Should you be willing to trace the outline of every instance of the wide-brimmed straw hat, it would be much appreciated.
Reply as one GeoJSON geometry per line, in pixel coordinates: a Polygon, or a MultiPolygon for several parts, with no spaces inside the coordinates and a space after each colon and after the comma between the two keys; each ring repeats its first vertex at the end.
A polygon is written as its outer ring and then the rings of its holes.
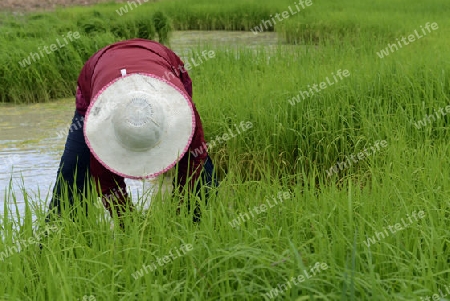
{"type": "Polygon", "coordinates": [[[169,170],[179,161],[189,148],[195,128],[195,117],[191,102],[185,92],[166,80],[149,74],[136,74],[124,75],[105,86],[92,100],[85,116],[84,133],[86,142],[95,158],[108,169],[114,173],[124,177],[138,179],[155,177],[169,170]]]}

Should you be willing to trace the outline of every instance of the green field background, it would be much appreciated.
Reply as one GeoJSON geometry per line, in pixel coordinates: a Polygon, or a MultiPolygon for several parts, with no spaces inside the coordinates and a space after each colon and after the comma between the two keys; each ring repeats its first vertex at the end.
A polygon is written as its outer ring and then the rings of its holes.
{"type": "MultiPolygon", "coordinates": [[[[243,121],[252,123],[254,127],[234,138],[213,147],[211,154],[222,179],[217,195],[212,197],[201,224],[193,226],[190,214],[175,216],[177,197],[170,201],[159,196],[143,220],[131,215],[128,231],[114,230],[114,240],[107,220],[89,219],[75,224],[64,218],[62,227],[46,241],[43,251],[39,252],[32,246],[0,262],[1,295],[7,300],[74,300],[93,295],[98,300],[264,300],[271,290],[318,262],[326,263],[330,268],[277,296],[276,300],[419,300],[450,288],[450,231],[447,223],[450,211],[448,116],[442,115],[419,129],[413,124],[449,105],[449,12],[450,2],[442,0],[427,2],[404,0],[356,1],[312,1],[313,5],[273,26],[282,41],[277,47],[239,48],[235,51],[212,45],[198,46],[194,52],[214,49],[216,56],[190,72],[194,88],[194,100],[202,118],[207,140],[212,141],[243,121]],[[185,256],[137,280],[131,274],[183,243],[191,243],[195,248],[185,256]],[[339,70],[349,70],[350,76],[294,105],[288,102],[309,85],[318,84],[339,70]],[[283,191],[289,191],[291,198],[233,228],[229,222],[283,191]],[[381,140],[387,141],[387,147],[330,177],[326,170],[381,140]],[[428,22],[438,24],[438,29],[381,59],[376,53],[420,29],[428,22]],[[425,217],[367,247],[367,239],[410,216],[423,210],[425,217]]],[[[120,17],[115,10],[126,4],[108,4],[15,16],[5,13],[0,22],[0,103],[20,105],[73,96],[78,74],[85,60],[98,49],[115,41],[136,37],[159,39],[169,46],[172,30],[230,30],[249,31],[272,15],[286,10],[294,1],[228,1],[168,0],[154,3],[148,2],[120,17]],[[39,47],[50,44],[69,31],[80,33],[81,38],[23,69],[18,63],[39,47]]],[[[20,237],[32,237],[31,211],[18,225],[7,213],[1,218],[4,251],[20,237]]],[[[44,208],[34,208],[40,218],[44,208]]],[[[14,194],[5,197],[13,203],[14,194]]]]}

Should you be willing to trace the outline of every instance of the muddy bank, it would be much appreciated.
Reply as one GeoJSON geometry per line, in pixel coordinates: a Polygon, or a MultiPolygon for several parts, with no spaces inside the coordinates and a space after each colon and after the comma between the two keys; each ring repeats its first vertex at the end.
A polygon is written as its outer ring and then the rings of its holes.
{"type": "Polygon", "coordinates": [[[87,6],[96,4],[100,3],[111,2],[121,3],[127,1],[115,0],[117,1],[105,0],[0,0],[0,11],[22,12],[35,11],[46,11],[53,10],[58,7],[81,6],[87,6]]]}

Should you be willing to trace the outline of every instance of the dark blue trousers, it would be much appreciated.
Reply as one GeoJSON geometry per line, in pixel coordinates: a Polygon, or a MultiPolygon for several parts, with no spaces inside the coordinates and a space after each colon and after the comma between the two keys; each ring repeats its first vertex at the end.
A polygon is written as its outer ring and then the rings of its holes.
{"type": "Polygon", "coordinates": [[[60,215],[61,213],[62,206],[67,206],[67,208],[72,208],[74,204],[74,194],[77,193],[81,196],[90,189],[89,184],[89,177],[90,151],[85,141],[83,130],[84,121],[84,117],[75,111],[65,145],[64,151],[60,161],[59,167],[57,172],[57,176],[53,190],[53,195],[49,205],[50,210],[60,215]],[[67,204],[63,204],[63,195],[67,195],[69,203],[67,204]]]}

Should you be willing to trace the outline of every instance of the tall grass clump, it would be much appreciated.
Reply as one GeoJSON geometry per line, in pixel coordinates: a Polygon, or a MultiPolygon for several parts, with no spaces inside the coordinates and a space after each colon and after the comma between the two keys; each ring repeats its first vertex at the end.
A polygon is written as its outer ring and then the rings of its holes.
{"type": "Polygon", "coordinates": [[[367,40],[373,43],[395,43],[396,39],[413,33],[416,29],[420,31],[420,26],[428,22],[436,22],[441,25],[440,31],[444,30],[448,21],[445,12],[441,10],[436,10],[436,7],[448,7],[448,2],[438,0],[435,7],[419,2],[412,3],[406,0],[374,2],[356,2],[352,0],[346,0],[337,2],[327,1],[316,2],[305,10],[303,14],[297,14],[275,25],[276,31],[290,44],[316,44],[330,41],[337,44],[350,42],[354,45],[365,44],[367,40]],[[387,20],[385,15],[391,15],[387,20]]]}
{"type": "MultiPolygon", "coordinates": [[[[386,171],[386,163],[379,161],[372,164],[373,178],[370,188],[362,188],[348,180],[339,187],[332,184],[318,190],[313,186],[288,185],[285,179],[262,179],[258,181],[243,181],[237,155],[230,155],[230,171],[206,206],[201,196],[203,215],[200,224],[192,224],[192,214],[183,207],[177,215],[179,196],[155,195],[149,211],[137,210],[124,216],[125,229],[116,226],[112,229],[103,209],[94,205],[97,195],[94,191],[83,199],[88,205],[88,217],[81,206],[75,214],[63,211],[62,217],[51,223],[48,235],[37,235],[46,229],[44,225],[46,197],[25,195],[26,209],[24,218],[5,206],[1,219],[3,243],[0,247],[1,294],[12,300],[32,299],[43,300],[95,298],[101,300],[142,299],[203,300],[271,300],[270,295],[277,300],[303,298],[307,300],[385,300],[390,298],[408,300],[431,294],[444,286],[449,275],[447,252],[448,248],[446,221],[450,208],[444,201],[448,196],[444,178],[436,177],[441,167],[440,157],[448,154],[448,148],[438,148],[417,165],[409,159],[421,157],[422,153],[409,154],[403,159],[403,145],[398,143],[399,151],[391,150],[390,158],[398,160],[386,171]],[[403,220],[408,224],[395,234],[377,234],[403,220]],[[316,263],[323,264],[324,268],[311,273],[311,269],[316,263]],[[421,214],[421,218],[407,220],[414,212],[421,214]],[[180,247],[189,244],[191,249],[183,254],[180,247]],[[22,242],[37,237],[41,238],[28,245],[22,242]],[[264,211],[254,211],[262,205],[267,206],[264,211]],[[291,282],[303,274],[303,281],[291,282]],[[417,172],[422,165],[426,170],[417,172]]],[[[17,192],[8,191],[6,201],[14,206],[17,192]]],[[[267,166],[266,173],[271,173],[271,168],[267,166]]],[[[445,162],[442,168],[450,167],[445,162]]]]}
{"type": "MultiPolygon", "coordinates": [[[[178,0],[172,0],[154,3],[147,3],[119,17],[116,10],[125,4],[105,4],[87,8],[73,8],[61,10],[51,13],[35,13],[28,15],[6,17],[0,29],[2,44],[6,46],[0,60],[0,102],[27,102],[46,101],[52,98],[72,96],[74,90],[75,74],[90,55],[103,46],[114,41],[139,37],[149,39],[159,38],[160,42],[168,43],[169,33],[172,29],[196,29],[253,30],[263,22],[288,9],[293,4],[288,1],[280,2],[233,1],[222,4],[204,1],[183,3],[178,0]],[[68,52],[58,51],[58,55],[51,54],[32,64],[23,71],[19,63],[43,47],[54,43],[69,32],[79,32],[85,41],[83,47],[79,48],[76,41],[67,46],[68,52]],[[58,58],[62,56],[73,58],[69,62],[58,58]],[[70,72],[60,72],[62,67],[70,72]],[[42,32],[41,28],[49,29],[42,32]]],[[[423,4],[410,4],[407,11],[396,8],[407,5],[401,0],[402,5],[369,3],[353,5],[351,0],[347,0],[341,3],[315,3],[296,14],[275,24],[263,31],[277,30],[288,43],[327,46],[346,49],[346,45],[352,45],[356,51],[379,51],[402,37],[412,33],[427,22],[437,22],[441,28],[424,39],[414,42],[416,46],[426,44],[428,40],[439,38],[436,44],[446,46],[445,41],[439,37],[445,37],[447,20],[445,14],[423,4]],[[380,21],[388,11],[395,15],[388,22],[380,21]],[[417,16],[411,20],[410,14],[417,16]]]]}
{"type": "Polygon", "coordinates": [[[152,18],[153,23],[155,27],[156,32],[158,33],[158,39],[160,43],[167,44],[169,41],[169,35],[172,29],[172,26],[169,19],[168,18],[163,12],[159,11],[155,12],[152,18]]]}
{"type": "MultiPolygon", "coordinates": [[[[94,11],[90,14],[84,15],[72,23],[66,20],[61,20],[54,16],[47,13],[43,13],[29,16],[29,20],[10,17],[8,25],[0,28],[0,42],[4,47],[0,59],[0,102],[23,103],[39,102],[73,95],[78,74],[86,60],[94,53],[106,45],[122,40],[134,38],[154,39],[156,35],[155,24],[151,15],[138,18],[131,16],[125,16],[121,18],[113,18],[100,12],[94,11]],[[69,33],[77,33],[79,38],[68,39],[69,33]],[[49,51],[51,44],[56,45],[56,50],[49,51]],[[50,28],[44,34],[43,28],[50,28]]],[[[158,21],[158,32],[161,42],[167,42],[168,34],[171,29],[167,22],[163,24],[165,16],[160,14],[159,18],[163,21],[158,21]]]]}
{"type": "MultiPolygon", "coordinates": [[[[413,123],[439,108],[449,104],[449,70],[444,66],[429,68],[435,54],[426,55],[410,64],[413,49],[396,52],[396,57],[377,61],[373,52],[326,47],[319,49],[311,47],[285,48],[281,47],[275,50],[260,49],[256,51],[249,49],[240,49],[237,56],[231,51],[217,49],[214,61],[204,63],[199,71],[192,70],[195,100],[200,112],[209,112],[203,117],[209,142],[215,140],[243,121],[252,123],[254,128],[240,134],[238,138],[214,146],[214,152],[227,163],[231,149],[238,148],[242,163],[241,172],[251,178],[264,178],[267,169],[259,166],[272,166],[277,176],[291,175],[296,183],[303,173],[312,174],[318,167],[321,176],[327,176],[326,171],[338,162],[346,161],[346,156],[357,154],[377,141],[386,140],[390,145],[399,139],[414,147],[428,143],[428,130],[441,144],[447,140],[446,119],[436,120],[436,126],[417,130],[413,123]],[[333,75],[339,70],[348,70],[349,76],[304,99],[299,92],[308,91],[315,84],[319,84],[328,78],[334,83],[333,75]]],[[[364,176],[373,160],[389,161],[389,152],[389,148],[338,173],[340,178],[350,174],[364,176]]]]}
{"type": "MultiPolygon", "coordinates": [[[[158,8],[162,10],[171,17],[175,29],[180,30],[227,30],[248,31],[262,21],[260,20],[268,19],[272,13],[284,4],[280,3],[251,1],[238,1],[234,0],[222,3],[207,1],[191,1],[189,4],[178,1],[167,1],[158,3],[158,8]]],[[[274,31],[272,27],[269,31],[274,31]]]]}

